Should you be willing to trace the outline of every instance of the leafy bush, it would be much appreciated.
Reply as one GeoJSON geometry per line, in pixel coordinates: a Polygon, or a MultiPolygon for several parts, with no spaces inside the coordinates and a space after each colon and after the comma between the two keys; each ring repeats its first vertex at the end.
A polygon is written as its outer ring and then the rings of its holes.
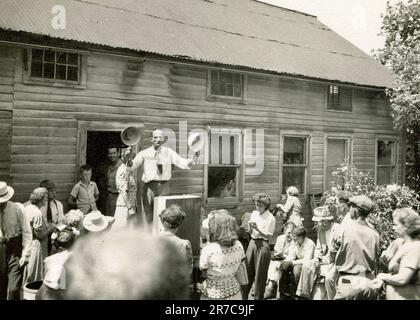
{"type": "Polygon", "coordinates": [[[415,191],[406,186],[393,185],[389,186],[376,186],[374,190],[367,195],[375,202],[374,211],[369,216],[369,220],[380,234],[381,240],[381,251],[386,249],[395,238],[394,232],[392,228],[392,213],[396,208],[411,207],[418,211],[420,206],[419,198],[415,191]]]}
{"type": "Polygon", "coordinates": [[[331,188],[324,193],[321,202],[324,205],[328,205],[330,210],[336,217],[338,216],[339,202],[338,194],[339,190],[344,190],[352,192],[356,195],[363,194],[368,194],[375,189],[374,179],[369,174],[359,170],[353,165],[346,163],[342,163],[339,168],[332,172],[331,188]]]}
{"type": "Polygon", "coordinates": [[[345,190],[350,191],[356,194],[365,194],[373,190],[375,186],[374,179],[370,174],[363,171],[359,170],[353,165],[346,163],[342,163],[336,171],[332,172],[332,189],[345,190]]]}
{"type": "Polygon", "coordinates": [[[357,195],[366,194],[375,204],[372,212],[368,217],[367,222],[371,224],[379,232],[380,240],[381,252],[386,249],[395,238],[393,228],[392,213],[396,208],[411,207],[418,211],[420,207],[420,200],[418,194],[413,190],[406,186],[394,185],[375,185],[373,179],[370,174],[359,170],[353,165],[342,163],[338,169],[332,173],[333,180],[331,189],[325,192],[323,198],[323,203],[330,206],[330,210],[337,215],[338,203],[338,190],[345,190],[350,191],[357,195]]]}

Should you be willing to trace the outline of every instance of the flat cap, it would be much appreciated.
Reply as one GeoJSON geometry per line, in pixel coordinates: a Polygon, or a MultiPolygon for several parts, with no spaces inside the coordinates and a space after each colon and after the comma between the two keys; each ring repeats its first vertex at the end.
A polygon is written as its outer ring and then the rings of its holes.
{"type": "Polygon", "coordinates": [[[370,212],[372,209],[374,204],[373,203],[367,196],[363,195],[356,195],[358,196],[354,196],[349,199],[349,203],[362,210],[366,212],[370,212]]]}

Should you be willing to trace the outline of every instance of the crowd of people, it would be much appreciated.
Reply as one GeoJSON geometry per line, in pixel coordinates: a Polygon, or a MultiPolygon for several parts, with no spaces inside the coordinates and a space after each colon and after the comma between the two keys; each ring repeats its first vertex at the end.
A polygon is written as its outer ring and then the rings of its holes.
{"type": "Polygon", "coordinates": [[[41,282],[36,299],[189,299],[192,287],[198,288],[201,298],[209,300],[273,299],[375,299],[384,287],[387,299],[420,299],[420,216],[411,208],[395,209],[393,217],[396,240],[379,256],[379,233],[368,223],[367,218],[374,205],[368,197],[339,191],[339,210],[333,215],[327,206],[315,208],[312,219],[317,229],[316,243],[309,238],[305,229],[296,188],[290,188],[285,205],[276,206],[280,211],[270,209],[272,204],[269,196],[260,192],[254,196],[255,209],[241,225],[227,210],[212,210],[202,224],[202,243],[197,265],[200,272],[199,283],[194,283],[194,262],[190,240],[180,238],[175,234],[187,216],[182,208],[174,204],[163,210],[159,216],[164,230],[158,235],[151,234],[149,230],[122,225],[114,226],[115,218],[103,215],[94,207],[95,185],[90,183],[85,165],[82,169],[81,181],[73,187],[71,198],[78,207],[64,214],[62,205],[55,197],[56,189],[53,181],[45,180],[30,194],[28,202],[22,204],[11,201],[15,190],[4,182],[0,182],[0,299],[22,299],[22,287],[29,283],[41,282]],[[269,244],[276,225],[275,214],[280,214],[284,219],[281,234],[277,237],[273,251],[269,244]],[[379,265],[389,273],[377,273],[379,265]],[[92,200],[82,202],[81,194],[92,200]]]}
{"type": "MultiPolygon", "coordinates": [[[[295,188],[291,188],[281,214],[285,221],[272,251],[268,242],[273,235],[276,222],[269,195],[261,193],[254,196],[255,209],[241,226],[227,210],[212,210],[203,222],[201,250],[198,265],[200,272],[199,288],[201,299],[222,300],[252,299],[313,299],[317,291],[320,299],[376,299],[381,288],[386,288],[386,299],[420,299],[420,216],[411,208],[396,209],[393,214],[396,239],[379,257],[379,235],[366,220],[373,207],[372,201],[364,195],[355,196],[345,191],[339,191],[339,210],[333,215],[326,205],[314,209],[313,218],[317,231],[316,244],[308,237],[300,211],[293,208],[300,208],[295,188]],[[389,273],[376,273],[380,264],[389,273]],[[245,281],[237,273],[245,271],[245,281]]],[[[103,215],[97,210],[82,210],[95,202],[83,202],[73,193],[79,207],[64,214],[62,205],[55,197],[55,183],[45,180],[30,194],[28,202],[22,204],[10,201],[15,191],[4,182],[0,182],[0,268],[0,299],[20,299],[22,287],[37,280],[43,282],[36,297],[40,299],[169,299],[188,299],[192,283],[193,259],[190,241],[175,235],[187,215],[178,205],[172,205],[162,211],[159,216],[164,230],[158,235],[151,235],[149,231],[132,228],[113,227],[115,218],[103,215]]],[[[94,184],[91,189],[91,196],[95,196],[94,184]]]]}
{"type": "Polygon", "coordinates": [[[254,198],[255,210],[251,213],[243,214],[240,227],[226,210],[212,211],[203,222],[204,236],[208,244],[203,247],[200,258],[200,268],[203,273],[202,295],[206,299],[253,299],[259,300],[264,299],[296,300],[313,299],[344,300],[361,300],[378,299],[385,288],[385,299],[395,299],[420,300],[420,216],[411,208],[396,209],[393,214],[393,220],[396,239],[380,256],[379,234],[369,222],[367,218],[373,209],[374,203],[365,195],[354,195],[347,191],[340,190],[337,197],[338,211],[333,214],[328,206],[321,206],[314,209],[312,220],[317,231],[316,243],[307,237],[307,232],[304,226],[298,192],[294,186],[287,190],[287,202],[283,205],[277,205],[281,210],[278,214],[284,218],[283,233],[277,237],[274,250],[270,251],[269,240],[273,236],[275,225],[274,210],[270,210],[271,200],[266,194],[256,194],[254,198]],[[240,274],[243,261],[246,265],[247,281],[243,282],[240,274]],[[378,273],[379,269],[388,270],[388,273],[378,273]]]}
{"type": "Polygon", "coordinates": [[[239,222],[228,210],[215,210],[202,217],[202,232],[199,257],[193,257],[191,241],[177,237],[177,232],[186,218],[186,213],[177,205],[170,205],[158,215],[162,226],[160,234],[152,234],[149,227],[153,220],[153,197],[169,194],[172,164],[187,170],[195,164],[195,159],[184,159],[171,149],[161,146],[166,141],[161,129],[153,129],[151,135],[152,146],[140,152],[133,159],[130,148],[123,152],[121,161],[115,148],[108,148],[110,164],[107,170],[107,198],[104,215],[98,209],[99,190],[95,182],[91,181],[92,169],[88,164],[80,167],[80,181],[75,184],[68,198],[68,205],[71,210],[64,214],[63,204],[56,199],[56,187],[53,181],[43,180],[31,193],[27,202],[23,204],[11,201],[15,190],[4,182],[0,182],[0,299],[20,299],[26,285],[40,282],[37,299],[183,299],[194,296],[190,291],[198,292],[202,299],[218,300],[255,299],[376,299],[380,291],[385,287],[387,299],[420,299],[420,219],[418,213],[410,208],[395,209],[393,219],[396,240],[380,255],[379,234],[367,219],[375,204],[366,196],[342,190],[337,193],[338,211],[333,213],[328,206],[315,207],[312,218],[316,229],[316,243],[308,237],[304,221],[298,188],[292,186],[287,189],[284,204],[273,204],[268,194],[258,193],[253,197],[254,211],[243,214],[239,222]],[[145,215],[145,220],[132,219],[138,215],[136,169],[143,165],[142,203],[145,215]],[[276,227],[276,216],[283,221],[280,235],[273,239],[276,227]],[[388,273],[378,272],[379,266],[388,273]],[[275,240],[274,248],[269,244],[275,240]]]}
{"type": "MultiPolygon", "coordinates": [[[[29,196],[29,201],[23,204],[11,201],[15,190],[4,182],[0,183],[0,299],[18,300],[23,298],[23,290],[27,284],[40,283],[36,299],[147,299],[151,298],[162,299],[188,298],[188,293],[192,270],[192,253],[190,241],[178,238],[175,233],[186,217],[185,213],[178,205],[173,205],[163,210],[160,216],[164,231],[160,236],[152,235],[148,229],[125,228],[121,233],[121,226],[114,225],[115,218],[103,215],[100,211],[85,208],[95,202],[81,202],[78,193],[83,189],[89,197],[89,191],[78,183],[72,191],[79,189],[73,196],[79,206],[65,214],[62,210],[63,206],[55,197],[56,190],[53,182],[47,180],[39,183],[45,187],[36,187],[29,196]],[[53,215],[47,205],[57,209],[53,215]],[[164,290],[166,284],[168,289],[164,290]]],[[[92,197],[96,188],[92,187],[92,197]]]]}

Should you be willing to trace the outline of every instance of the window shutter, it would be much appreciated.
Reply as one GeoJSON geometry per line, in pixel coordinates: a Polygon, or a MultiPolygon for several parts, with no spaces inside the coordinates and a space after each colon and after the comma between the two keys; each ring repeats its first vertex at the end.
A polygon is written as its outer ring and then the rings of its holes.
{"type": "Polygon", "coordinates": [[[353,90],[352,88],[340,87],[339,100],[339,105],[338,110],[348,111],[352,111],[352,100],[353,90]]]}

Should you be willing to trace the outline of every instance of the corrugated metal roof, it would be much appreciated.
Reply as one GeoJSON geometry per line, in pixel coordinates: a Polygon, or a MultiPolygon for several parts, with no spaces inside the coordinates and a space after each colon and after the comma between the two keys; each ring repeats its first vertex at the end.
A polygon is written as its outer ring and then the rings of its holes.
{"type": "Polygon", "coordinates": [[[378,87],[390,87],[392,83],[391,75],[386,69],[371,57],[335,33],[312,16],[250,0],[59,0],[0,0],[0,29],[28,32],[63,39],[142,51],[176,57],[186,57],[193,60],[245,67],[279,73],[378,87]],[[66,28],[62,30],[54,30],[51,23],[54,14],[50,11],[58,3],[66,8],[66,28]]]}

